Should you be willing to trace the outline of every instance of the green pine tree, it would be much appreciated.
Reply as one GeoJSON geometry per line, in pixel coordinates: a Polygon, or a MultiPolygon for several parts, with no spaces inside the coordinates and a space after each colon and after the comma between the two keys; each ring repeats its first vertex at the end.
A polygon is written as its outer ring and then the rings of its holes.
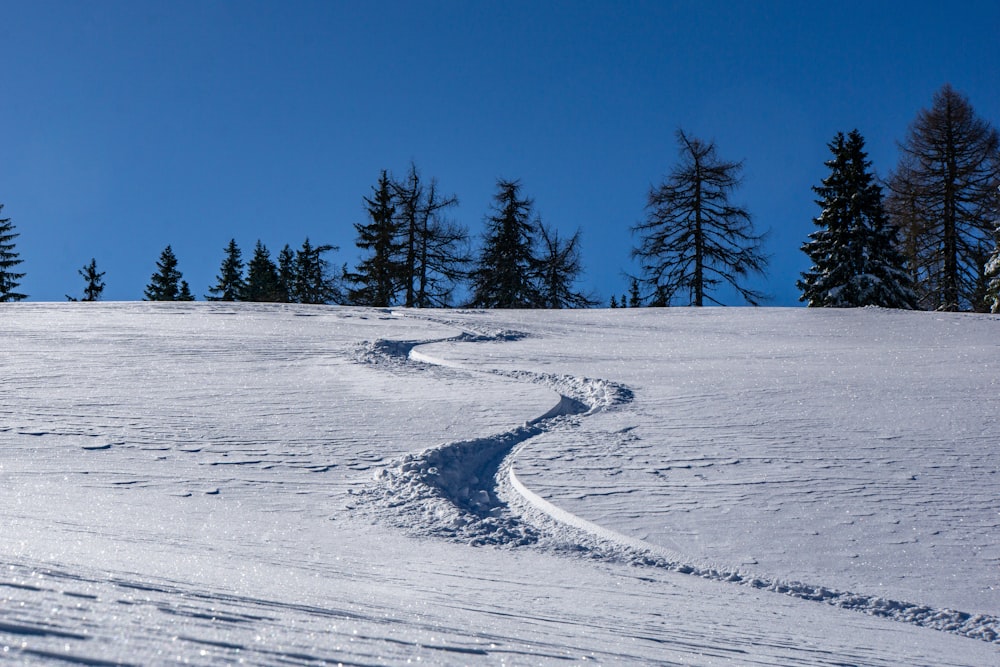
{"type": "Polygon", "coordinates": [[[279,253],[277,267],[278,267],[279,289],[280,301],[288,303],[297,303],[299,300],[296,291],[296,258],[295,253],[287,243],[279,253]]]}
{"type": "MultiPolygon", "coordinates": [[[[639,282],[637,278],[633,277],[630,284],[629,301],[629,307],[635,308],[643,306],[640,292],[639,282]]],[[[622,301],[624,306],[625,299],[624,295],[622,301]]]]}
{"type": "Polygon", "coordinates": [[[144,300],[151,301],[168,301],[193,300],[188,289],[185,294],[186,282],[182,282],[182,273],[177,269],[178,261],[169,244],[161,254],[160,258],[157,262],[157,271],[152,275],[151,279],[144,292],[144,300]]]}
{"type": "MultiPolygon", "coordinates": [[[[17,291],[21,280],[26,274],[15,272],[13,268],[23,263],[15,249],[14,239],[18,237],[10,218],[0,219],[0,302],[14,302],[26,299],[26,295],[17,291]]],[[[1,212],[4,204],[0,204],[1,212]]]]}
{"type": "Polygon", "coordinates": [[[335,278],[330,272],[329,263],[323,256],[327,252],[336,250],[336,246],[326,245],[313,246],[307,237],[302,246],[295,254],[294,273],[294,291],[298,302],[306,304],[326,304],[340,299],[340,291],[335,278]]]}
{"type": "Polygon", "coordinates": [[[91,262],[77,272],[86,280],[86,286],[84,290],[84,298],[78,299],[67,295],[67,299],[71,301],[78,301],[91,302],[99,300],[104,289],[105,285],[102,279],[106,272],[98,272],[96,266],[96,259],[92,258],[91,262]]]}
{"type": "Polygon", "coordinates": [[[830,172],[821,185],[812,188],[820,197],[821,214],[813,221],[818,228],[801,248],[812,259],[813,265],[796,285],[803,291],[800,299],[815,307],[858,307],[871,305],[910,309],[915,307],[916,299],[902,255],[895,249],[896,229],[889,224],[884,211],[882,192],[870,170],[871,164],[864,150],[864,138],[856,129],[846,136],[839,132],[829,146],[834,158],[825,163],[830,172]]]}
{"type": "Polygon", "coordinates": [[[245,300],[253,302],[281,302],[282,296],[277,268],[271,258],[269,250],[259,239],[256,243],[253,255],[248,265],[248,272],[245,293],[245,300]]]}
{"type": "Polygon", "coordinates": [[[212,301],[238,301],[243,300],[246,289],[246,282],[244,276],[244,266],[241,251],[233,238],[224,250],[225,257],[220,267],[220,271],[215,286],[209,288],[210,296],[205,297],[212,301]]]}
{"type": "Polygon", "coordinates": [[[983,272],[984,276],[987,281],[985,305],[992,314],[1000,313],[1000,226],[998,226],[994,235],[996,239],[994,251],[986,263],[983,272]]]}
{"type": "Polygon", "coordinates": [[[369,254],[355,267],[355,272],[349,272],[344,276],[351,285],[349,289],[349,299],[351,303],[377,307],[387,307],[394,304],[395,298],[405,275],[406,262],[400,222],[396,215],[396,198],[393,185],[387,173],[383,169],[377,185],[373,187],[373,196],[364,198],[369,219],[367,224],[354,224],[357,234],[356,246],[369,254]]]}
{"type": "Polygon", "coordinates": [[[533,200],[521,195],[521,185],[519,181],[499,180],[494,198],[493,212],[486,220],[485,238],[476,268],[471,273],[472,289],[471,306],[485,308],[531,308],[539,306],[543,300],[535,282],[536,264],[535,245],[536,223],[533,213],[533,200]]]}

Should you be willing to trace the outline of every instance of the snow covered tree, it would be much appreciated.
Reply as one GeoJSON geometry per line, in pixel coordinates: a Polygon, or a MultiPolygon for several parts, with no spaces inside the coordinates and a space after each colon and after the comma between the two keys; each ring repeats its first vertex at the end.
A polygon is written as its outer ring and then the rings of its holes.
{"type": "Polygon", "coordinates": [[[468,233],[466,229],[444,218],[443,213],[458,204],[457,196],[440,196],[435,179],[425,187],[416,166],[412,165],[404,181],[392,183],[401,238],[403,304],[408,307],[429,307],[449,305],[451,295],[459,281],[465,278],[470,259],[468,233]]]}
{"type": "Polygon", "coordinates": [[[373,189],[373,196],[364,198],[369,221],[365,224],[358,223],[354,225],[358,235],[356,245],[369,254],[356,267],[355,271],[346,273],[345,278],[353,285],[349,290],[349,299],[353,304],[380,307],[387,307],[393,304],[406,272],[405,248],[401,240],[400,222],[396,215],[396,199],[392,182],[384,169],[377,184],[373,189]]]}
{"type": "Polygon", "coordinates": [[[583,271],[579,253],[580,237],[579,229],[568,241],[560,240],[557,231],[549,228],[539,222],[537,230],[542,253],[535,262],[539,283],[538,287],[541,298],[540,307],[552,309],[593,307],[597,302],[592,297],[573,290],[573,286],[583,271]]]}
{"type": "Polygon", "coordinates": [[[763,274],[768,260],[761,250],[763,236],[754,234],[750,213],[730,203],[730,194],[740,183],[742,163],[724,161],[718,158],[714,142],[705,143],[678,130],[681,161],[659,187],[652,188],[648,196],[646,220],[634,226],[631,231],[640,237],[640,244],[632,250],[632,256],[639,260],[650,305],[668,306],[679,300],[688,305],[703,306],[706,301],[720,303],[711,294],[721,285],[728,285],[750,304],[756,305],[765,297],[741,282],[751,274],[763,274]]]}
{"type": "Polygon", "coordinates": [[[247,275],[244,299],[251,302],[280,302],[282,297],[279,281],[278,271],[270,256],[270,252],[259,239],[256,243],[253,255],[247,267],[247,275]]]}
{"type": "Polygon", "coordinates": [[[99,300],[105,286],[102,279],[106,272],[98,272],[96,266],[96,259],[92,258],[91,262],[77,272],[86,280],[86,286],[84,290],[84,298],[78,299],[67,295],[67,299],[71,301],[78,301],[91,302],[99,300]]]}
{"type": "Polygon", "coordinates": [[[1000,313],[1000,223],[995,230],[996,246],[991,256],[987,261],[983,271],[987,284],[985,298],[985,305],[992,314],[1000,313]]]}
{"type": "Polygon", "coordinates": [[[294,292],[296,302],[306,304],[326,304],[340,299],[340,291],[335,278],[330,272],[329,263],[323,256],[326,252],[336,250],[335,246],[327,245],[312,246],[307,237],[301,248],[296,252],[294,270],[294,292]]]}
{"type": "Polygon", "coordinates": [[[900,148],[902,157],[888,184],[890,194],[886,204],[891,220],[901,231],[903,250],[906,254],[920,307],[933,310],[972,310],[984,308],[984,260],[993,248],[993,234],[1000,205],[997,185],[1000,181],[1000,135],[988,122],[978,117],[966,97],[947,85],[934,95],[932,107],[919,112],[900,148]]]}
{"type": "Polygon", "coordinates": [[[864,149],[864,139],[856,129],[846,136],[839,132],[828,146],[834,157],[824,163],[831,171],[821,184],[812,188],[820,198],[817,203],[823,211],[813,221],[817,228],[801,248],[814,263],[797,284],[802,293],[800,300],[813,307],[859,307],[872,305],[893,308],[914,309],[916,299],[905,264],[905,259],[896,248],[897,230],[888,222],[883,207],[882,191],[870,170],[871,164],[864,149]]]}
{"type": "MultiPolygon", "coordinates": [[[[0,302],[14,302],[26,299],[26,295],[17,291],[21,280],[26,274],[13,271],[22,261],[15,249],[14,239],[18,237],[10,218],[0,219],[0,302]]],[[[1,212],[4,204],[0,204],[1,212]]]]}
{"type": "Polygon", "coordinates": [[[169,244],[163,251],[157,263],[157,272],[151,276],[151,280],[144,292],[144,300],[151,301],[177,301],[194,300],[192,296],[186,282],[182,280],[182,273],[177,269],[178,261],[169,244]]]}
{"type": "Polygon", "coordinates": [[[483,245],[476,268],[471,272],[472,292],[470,304],[475,307],[490,308],[530,308],[539,306],[544,301],[535,283],[536,268],[535,249],[537,225],[533,215],[533,200],[521,195],[520,181],[499,180],[494,198],[493,211],[486,219],[486,228],[483,245]]]}
{"type": "Polygon", "coordinates": [[[231,240],[225,249],[225,257],[220,267],[220,271],[215,286],[208,289],[211,295],[205,298],[214,301],[239,301],[243,299],[246,288],[246,281],[244,277],[244,266],[241,252],[234,239],[231,240]]]}

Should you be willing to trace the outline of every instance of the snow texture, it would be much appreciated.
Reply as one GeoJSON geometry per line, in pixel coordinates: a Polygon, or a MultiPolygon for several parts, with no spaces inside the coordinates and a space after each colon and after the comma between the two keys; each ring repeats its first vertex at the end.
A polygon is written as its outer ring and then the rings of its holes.
{"type": "Polygon", "coordinates": [[[981,665],[997,663],[1000,566],[997,433],[998,317],[880,311],[634,309],[607,311],[423,311],[201,303],[197,304],[10,304],[0,309],[2,394],[0,405],[0,653],[23,664],[447,664],[606,663],[812,665],[981,665]]]}

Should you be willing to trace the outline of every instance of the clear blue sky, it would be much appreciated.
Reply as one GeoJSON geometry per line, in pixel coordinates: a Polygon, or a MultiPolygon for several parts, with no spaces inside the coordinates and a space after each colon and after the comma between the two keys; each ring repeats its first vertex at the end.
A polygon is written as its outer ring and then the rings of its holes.
{"type": "Polygon", "coordinates": [[[172,243],[185,277],[200,299],[215,278],[227,240],[235,237],[247,256],[258,237],[275,253],[287,242],[296,248],[305,237],[342,248],[330,258],[337,263],[357,261],[353,224],[363,219],[362,201],[383,168],[401,175],[411,161],[462,202],[452,215],[478,236],[498,177],[521,179],[544,221],[568,233],[582,228],[586,286],[606,300],[626,288],[632,225],[643,218],[646,193],[676,163],[675,129],[716,141],[722,158],[745,161],[745,181],[734,200],[750,209],[758,230],[768,230],[769,278],[758,285],[773,295],[772,305],[798,305],[795,281],[808,264],[800,249],[818,211],[810,189],[825,175],[826,145],[837,131],[861,130],[880,176],[892,169],[908,125],[946,81],[968,96],[979,114],[1000,126],[1000,2],[539,2],[492,1],[404,2],[100,1],[0,0],[0,201],[18,229],[25,290],[35,302],[82,294],[83,282],[76,271],[94,256],[105,275],[107,300],[139,300],[161,250],[172,243]]]}

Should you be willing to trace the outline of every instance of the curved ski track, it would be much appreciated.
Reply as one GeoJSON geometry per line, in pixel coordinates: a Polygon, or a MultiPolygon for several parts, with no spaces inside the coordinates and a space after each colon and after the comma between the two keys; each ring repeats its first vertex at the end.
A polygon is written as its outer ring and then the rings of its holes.
{"type": "Polygon", "coordinates": [[[508,330],[473,330],[454,322],[422,317],[452,327],[466,329],[457,336],[433,340],[411,341],[380,340],[364,343],[358,353],[358,361],[404,369],[430,365],[453,372],[494,374],[550,387],[559,397],[557,404],[542,416],[498,434],[475,439],[445,443],[399,459],[375,474],[375,483],[360,493],[372,504],[390,511],[378,513],[378,518],[412,534],[447,538],[478,546],[519,547],[532,545],[557,552],[645,567],[655,567],[712,580],[746,586],[993,643],[1000,644],[1000,617],[967,613],[758,575],[736,568],[699,563],[672,550],[618,533],[565,511],[535,494],[518,479],[514,468],[518,454],[539,434],[566,428],[599,411],[627,404],[633,400],[633,392],[623,385],[599,379],[496,369],[472,369],[421,353],[416,347],[441,342],[490,342],[519,340],[527,334],[508,330]]]}

